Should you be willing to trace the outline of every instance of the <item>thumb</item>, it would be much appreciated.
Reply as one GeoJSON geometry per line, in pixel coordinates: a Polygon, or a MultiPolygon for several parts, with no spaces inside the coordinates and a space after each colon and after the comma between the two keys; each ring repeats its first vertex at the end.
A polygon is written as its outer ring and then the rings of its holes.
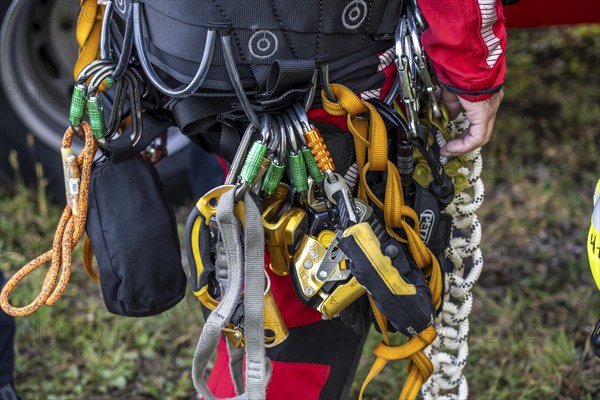
{"type": "Polygon", "coordinates": [[[442,156],[454,156],[464,154],[482,146],[487,143],[486,136],[486,127],[481,124],[471,124],[466,132],[461,136],[448,142],[441,148],[440,152],[442,156]]]}

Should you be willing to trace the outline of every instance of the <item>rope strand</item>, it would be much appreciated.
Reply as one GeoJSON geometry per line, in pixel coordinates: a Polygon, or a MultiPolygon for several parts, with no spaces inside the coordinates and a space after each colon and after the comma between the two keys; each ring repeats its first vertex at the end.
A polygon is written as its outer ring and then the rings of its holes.
{"type": "MultiPolygon", "coordinates": [[[[31,314],[43,305],[52,306],[60,299],[66,288],[70,277],[72,265],[72,252],[84,233],[87,216],[88,196],[93,160],[98,147],[97,143],[93,136],[91,128],[87,122],[83,122],[81,126],[85,140],[85,145],[81,153],[77,158],[77,165],[81,173],[79,193],[77,201],[78,209],[74,214],[70,204],[66,206],[61,217],[54,237],[52,249],[31,261],[14,274],[6,283],[0,295],[0,306],[8,314],[14,316],[23,316],[31,314]],[[9,296],[20,282],[30,273],[48,262],[51,264],[38,295],[31,303],[23,307],[15,307],[9,303],[9,296]]],[[[64,134],[62,145],[63,149],[69,149],[74,135],[74,131],[70,126],[64,134]]]]}

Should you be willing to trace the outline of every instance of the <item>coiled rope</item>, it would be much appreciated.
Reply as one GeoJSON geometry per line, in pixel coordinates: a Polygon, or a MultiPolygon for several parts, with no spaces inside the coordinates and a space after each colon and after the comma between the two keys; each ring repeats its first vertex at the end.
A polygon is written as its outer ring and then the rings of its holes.
{"type": "MultiPolygon", "coordinates": [[[[481,178],[482,166],[482,158],[479,149],[464,156],[465,162],[458,172],[466,178],[466,187],[458,193],[445,211],[453,217],[453,233],[446,254],[447,258],[452,265],[451,271],[446,273],[446,286],[443,310],[434,321],[438,336],[431,346],[424,351],[433,364],[434,371],[430,378],[423,386],[421,391],[424,399],[451,400],[468,398],[468,381],[462,372],[467,362],[468,352],[469,317],[472,307],[473,299],[472,290],[480,276],[483,265],[483,255],[480,247],[481,239],[481,225],[476,213],[484,201],[484,186],[481,178]]],[[[463,113],[454,123],[449,124],[448,128],[453,136],[468,128],[468,121],[463,113]]],[[[437,141],[444,141],[440,134],[437,141]]]]}

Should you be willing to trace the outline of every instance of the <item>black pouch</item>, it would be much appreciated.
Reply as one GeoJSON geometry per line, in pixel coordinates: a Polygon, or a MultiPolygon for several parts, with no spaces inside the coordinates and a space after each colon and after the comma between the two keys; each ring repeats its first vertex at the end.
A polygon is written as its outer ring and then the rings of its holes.
{"type": "Polygon", "coordinates": [[[86,230],[98,262],[101,288],[107,309],[114,314],[137,317],[156,315],[174,306],[184,297],[186,288],[186,277],[182,268],[179,241],[174,213],[164,194],[157,171],[150,162],[136,158],[116,165],[108,160],[94,166],[90,183],[89,204],[86,230]]]}

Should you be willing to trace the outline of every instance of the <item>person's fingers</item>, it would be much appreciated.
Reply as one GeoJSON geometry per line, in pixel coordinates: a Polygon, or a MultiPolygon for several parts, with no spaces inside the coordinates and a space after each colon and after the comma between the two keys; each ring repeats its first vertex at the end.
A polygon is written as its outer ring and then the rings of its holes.
{"type": "Polygon", "coordinates": [[[446,107],[448,114],[449,118],[451,121],[457,118],[461,110],[462,106],[460,102],[459,97],[454,93],[448,91],[442,88],[441,98],[446,107]]]}
{"type": "Polygon", "coordinates": [[[448,142],[445,146],[443,146],[440,152],[442,156],[454,156],[467,153],[481,147],[487,143],[488,143],[491,138],[492,125],[484,124],[471,124],[468,129],[464,134],[457,138],[448,142]]]}
{"type": "Polygon", "coordinates": [[[463,154],[479,148],[488,143],[492,136],[495,119],[501,101],[503,97],[502,90],[486,100],[478,102],[472,102],[459,98],[460,102],[465,110],[467,119],[470,123],[469,128],[464,134],[457,138],[448,142],[441,150],[441,155],[446,156],[453,156],[463,154]]]}

